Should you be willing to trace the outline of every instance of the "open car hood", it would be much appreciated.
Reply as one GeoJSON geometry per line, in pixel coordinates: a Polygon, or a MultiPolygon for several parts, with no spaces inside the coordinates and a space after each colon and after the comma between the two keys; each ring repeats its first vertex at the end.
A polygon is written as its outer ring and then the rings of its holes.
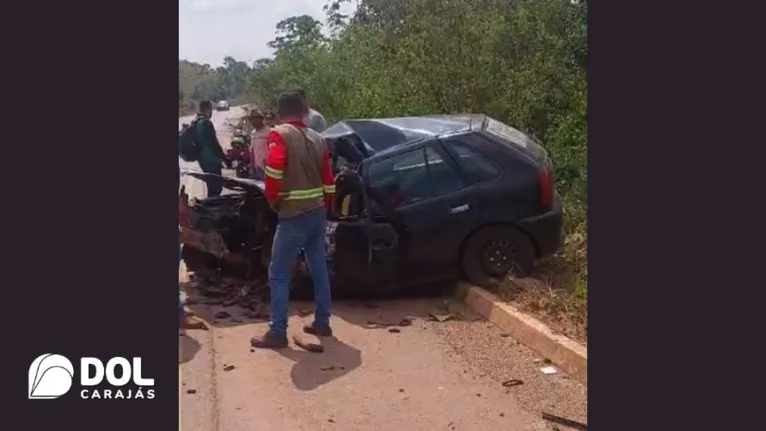
{"type": "Polygon", "coordinates": [[[362,142],[368,151],[368,157],[375,153],[380,152],[392,147],[416,140],[454,132],[469,130],[476,121],[481,124],[482,115],[435,115],[435,116],[345,120],[333,125],[321,134],[329,140],[336,140],[340,138],[356,136],[362,142]]]}
{"type": "Polygon", "coordinates": [[[226,177],[214,174],[188,171],[182,174],[203,181],[207,184],[219,184],[224,188],[231,191],[240,192],[263,197],[265,200],[265,196],[264,192],[265,186],[263,181],[241,178],[236,178],[226,177]]]}

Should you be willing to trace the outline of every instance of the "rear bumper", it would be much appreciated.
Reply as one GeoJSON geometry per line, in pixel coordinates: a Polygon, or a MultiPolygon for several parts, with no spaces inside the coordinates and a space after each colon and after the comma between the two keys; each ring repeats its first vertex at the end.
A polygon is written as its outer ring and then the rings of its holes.
{"type": "Polygon", "coordinates": [[[535,243],[538,252],[537,259],[553,255],[564,243],[565,236],[563,226],[564,218],[562,209],[558,207],[552,211],[538,216],[525,219],[517,223],[519,227],[529,234],[535,243]]]}

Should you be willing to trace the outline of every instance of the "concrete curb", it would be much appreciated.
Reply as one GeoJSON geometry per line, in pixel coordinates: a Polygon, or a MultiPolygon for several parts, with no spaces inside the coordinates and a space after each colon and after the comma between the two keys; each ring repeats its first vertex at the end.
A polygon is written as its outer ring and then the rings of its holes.
{"type": "Polygon", "coordinates": [[[458,286],[457,297],[464,302],[472,309],[503,330],[515,339],[539,354],[549,359],[563,371],[580,382],[587,386],[587,348],[562,335],[557,335],[546,325],[534,318],[520,311],[515,307],[506,303],[497,296],[481,288],[460,283],[458,286]]]}

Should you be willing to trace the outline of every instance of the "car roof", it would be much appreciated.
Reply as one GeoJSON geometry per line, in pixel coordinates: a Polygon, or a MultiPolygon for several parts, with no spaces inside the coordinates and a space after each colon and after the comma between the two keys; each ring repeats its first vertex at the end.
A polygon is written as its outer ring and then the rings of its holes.
{"type": "Polygon", "coordinates": [[[325,138],[333,139],[355,135],[372,150],[377,153],[392,149],[408,143],[428,138],[455,134],[480,129],[485,117],[483,114],[461,114],[459,115],[436,115],[416,117],[404,117],[373,119],[361,119],[345,120],[333,125],[322,133],[325,138]]]}

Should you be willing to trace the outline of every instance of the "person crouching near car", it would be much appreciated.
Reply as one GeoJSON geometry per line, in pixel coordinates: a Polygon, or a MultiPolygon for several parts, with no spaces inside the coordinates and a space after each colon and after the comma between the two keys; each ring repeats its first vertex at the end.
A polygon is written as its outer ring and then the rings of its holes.
{"type": "Polygon", "coordinates": [[[258,110],[252,110],[249,114],[248,119],[252,128],[250,136],[250,147],[252,167],[252,178],[258,180],[264,180],[266,160],[268,152],[267,144],[267,139],[271,128],[265,124],[263,113],[258,110]]]}
{"type": "Polygon", "coordinates": [[[309,334],[321,336],[333,336],[330,324],[331,290],[326,258],[325,235],[328,212],[331,208],[335,187],[331,168],[329,147],[321,135],[308,127],[302,120],[305,110],[303,101],[298,93],[284,93],[279,97],[278,114],[284,123],[272,129],[268,139],[268,153],[265,171],[265,193],[270,205],[280,216],[274,237],[268,274],[271,296],[271,317],[270,328],[265,335],[251,338],[251,345],[256,348],[283,348],[288,346],[287,332],[289,287],[296,262],[302,249],[313,280],[316,305],[313,324],[304,326],[303,331],[309,334]]]}

